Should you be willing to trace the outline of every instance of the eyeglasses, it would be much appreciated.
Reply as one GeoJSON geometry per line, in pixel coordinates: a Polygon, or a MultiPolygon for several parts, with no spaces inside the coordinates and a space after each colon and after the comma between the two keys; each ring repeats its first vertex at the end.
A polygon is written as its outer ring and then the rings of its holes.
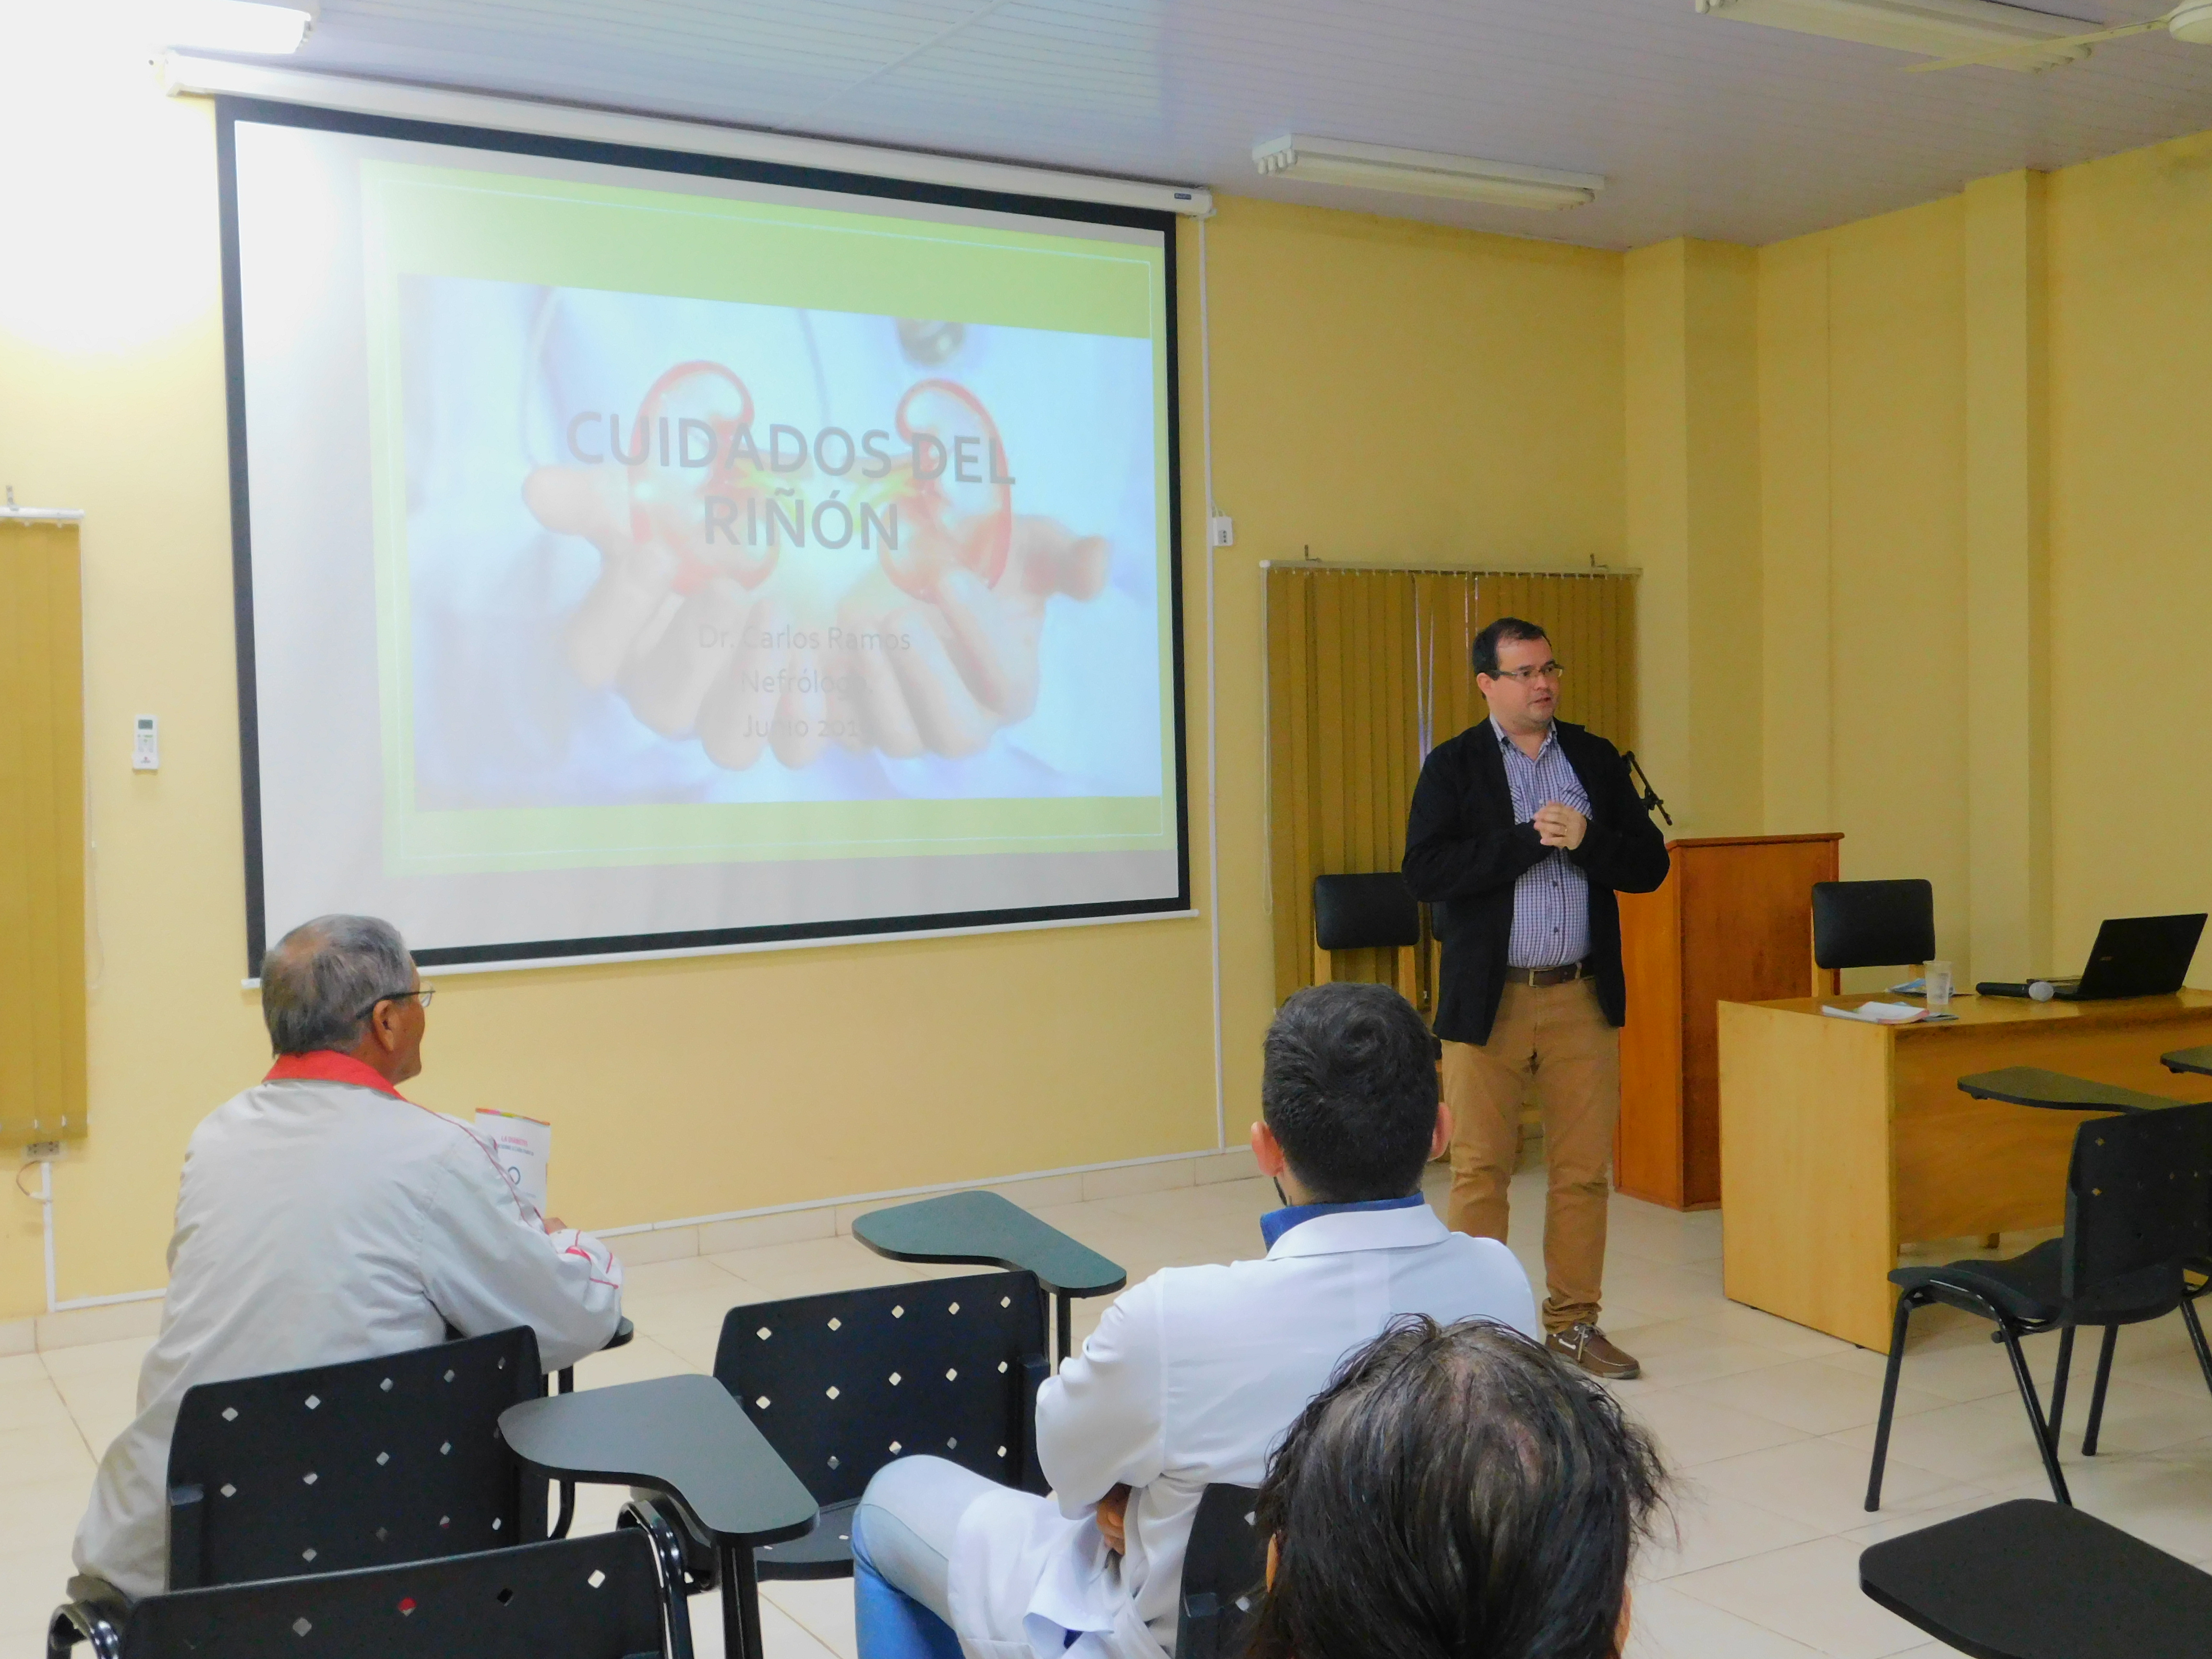
{"type": "Polygon", "coordinates": [[[368,1018],[374,1012],[375,1007],[385,1001],[398,1001],[410,998],[416,999],[421,1007],[426,1010],[434,996],[435,988],[426,987],[417,989],[390,993],[378,998],[355,1017],[357,1020],[368,1018]]]}
{"type": "Polygon", "coordinates": [[[1517,681],[1525,684],[1540,679],[1557,681],[1563,680],[1565,669],[1554,659],[1540,665],[1514,670],[1498,670],[1489,678],[1517,681]]]}

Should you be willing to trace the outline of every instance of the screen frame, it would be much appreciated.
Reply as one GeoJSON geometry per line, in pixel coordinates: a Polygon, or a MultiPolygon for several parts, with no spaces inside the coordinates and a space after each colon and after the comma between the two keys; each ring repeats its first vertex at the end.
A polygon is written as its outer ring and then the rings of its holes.
{"type": "Polygon", "coordinates": [[[940,205],[1158,231],[1163,240],[1168,503],[1168,574],[1177,887],[1172,897],[1092,902],[423,949],[414,953],[419,966],[531,969],[612,957],[636,959],[995,931],[1029,931],[1055,925],[1192,915],[1184,623],[1176,245],[1178,216],[1166,211],[995,191],[701,154],[377,115],[224,94],[216,98],[218,198],[248,980],[256,980],[267,945],[245,377],[241,268],[234,126],[240,121],[940,205]]]}

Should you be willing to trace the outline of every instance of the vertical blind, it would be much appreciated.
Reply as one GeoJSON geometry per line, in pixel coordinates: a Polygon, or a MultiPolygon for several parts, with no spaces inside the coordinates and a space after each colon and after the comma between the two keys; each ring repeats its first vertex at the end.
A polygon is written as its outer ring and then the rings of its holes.
{"type": "MultiPolygon", "coordinates": [[[[1498,616],[1517,616],[1543,626],[1563,666],[1559,713],[1626,749],[1635,744],[1635,578],[1620,574],[1537,574],[1275,565],[1266,571],[1268,828],[1277,1000],[1313,981],[1312,881],[1316,875],[1368,873],[1399,868],[1412,790],[1427,751],[1486,715],[1469,660],[1474,635],[1498,616]]],[[[1387,982],[1394,976],[1388,951],[1338,951],[1334,977],[1387,982]]]]}
{"type": "Polygon", "coordinates": [[[83,1134],[86,1089],[85,857],[81,615],[78,533],[75,525],[0,519],[0,1134],[14,1144],[83,1134]]]}

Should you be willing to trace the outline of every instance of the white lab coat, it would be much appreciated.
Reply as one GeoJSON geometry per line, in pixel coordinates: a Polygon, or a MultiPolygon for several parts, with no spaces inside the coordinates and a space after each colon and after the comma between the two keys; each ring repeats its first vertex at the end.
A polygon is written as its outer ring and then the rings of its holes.
{"type": "MultiPolygon", "coordinates": [[[[166,1478],[169,1443],[181,1395],[194,1384],[349,1361],[436,1344],[449,1324],[471,1336],[527,1323],[536,1328],[542,1364],[556,1370],[602,1347],[619,1322],[621,1270],[605,1245],[574,1230],[550,1236],[468,1127],[378,1088],[336,1080],[269,1080],[237,1096],[202,1121],[189,1142],[180,1184],[161,1333],[142,1365],[136,1419],[106,1450],[74,1545],[75,1563],[136,1597],[163,1589],[167,1573],[166,1478]]],[[[343,1056],[317,1055],[325,1070],[343,1070],[343,1056]]]]}
{"type": "Polygon", "coordinates": [[[971,1659],[1058,1659],[1066,1631],[1085,1632],[1069,1650],[1079,1659],[1156,1659],[1173,1648],[1184,1545],[1199,1499],[1208,1483],[1260,1484],[1273,1446],[1350,1351],[1374,1338],[1395,1314],[1426,1313],[1442,1322],[1487,1317],[1535,1335],[1535,1303],[1524,1270],[1504,1244],[1449,1232],[1425,1204],[1401,1209],[1322,1213],[1281,1234],[1264,1260],[1164,1270],[1121,1296],[1077,1356],[1040,1389],[1036,1416],[1040,1462],[1058,1502],[1007,1489],[980,1498],[962,1515],[949,1567],[952,1625],[971,1659]],[[1123,1482],[1134,1488],[1126,1515],[1127,1555],[1115,1559],[1091,1518],[1097,1500],[1123,1482]]]}

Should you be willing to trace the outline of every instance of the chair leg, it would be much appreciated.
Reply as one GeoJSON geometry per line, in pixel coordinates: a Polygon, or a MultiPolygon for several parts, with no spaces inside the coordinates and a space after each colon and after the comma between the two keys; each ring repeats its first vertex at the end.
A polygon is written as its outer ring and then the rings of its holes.
{"type": "Polygon", "coordinates": [[[1885,1372],[1884,1386],[1864,1506],[1869,1512],[1878,1510],[1889,1437],[1909,1319],[1918,1302],[1913,1292],[1900,1294],[1894,1316],[1892,1340],[1885,1372]]]}
{"type": "Polygon", "coordinates": [[[2057,1501],[2070,1507],[2072,1501],[2057,1457],[2056,1446],[2042,1413],[2031,1375],[2019,1346],[2017,1335],[2008,1323],[1999,1322],[1999,1334],[2011,1363],[2018,1389],[2057,1501]]]}
{"type": "Polygon", "coordinates": [[[2084,1456],[2094,1456],[2096,1451],[2109,1376],[2116,1346],[2118,1325],[2108,1325],[2104,1328],[2083,1447],[2084,1456]]]}
{"type": "Polygon", "coordinates": [[[2185,1299],[2179,1305],[2203,1374],[2209,1389],[2212,1389],[2212,1348],[2208,1348],[2207,1341],[2193,1300],[2185,1299]]]}
{"type": "Polygon", "coordinates": [[[2054,1445],[2057,1444],[2069,1387],[2075,1328],[2069,1323],[2063,1327],[2047,1419],[2048,1434],[2054,1445]]]}

